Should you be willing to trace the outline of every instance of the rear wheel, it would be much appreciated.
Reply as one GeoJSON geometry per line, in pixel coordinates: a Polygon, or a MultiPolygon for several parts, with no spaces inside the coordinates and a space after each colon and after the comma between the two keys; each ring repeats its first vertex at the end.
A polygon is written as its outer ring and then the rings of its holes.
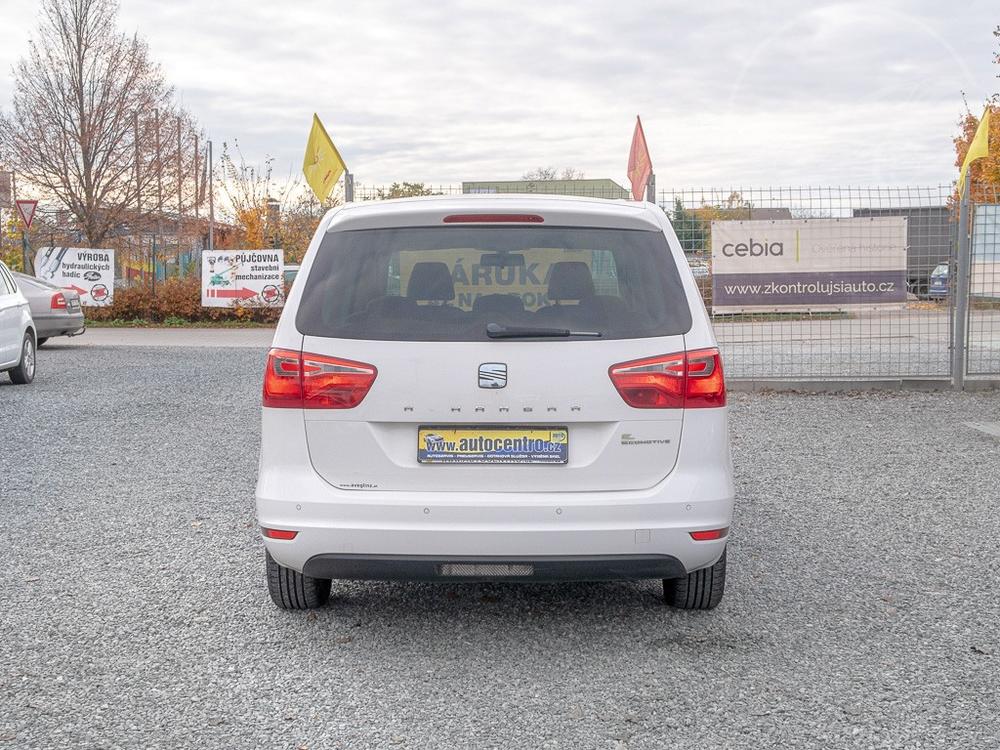
{"type": "Polygon", "coordinates": [[[36,363],[35,354],[35,343],[30,333],[25,333],[21,349],[21,358],[17,366],[9,371],[9,377],[16,384],[28,384],[34,379],[36,363]]]}
{"type": "Polygon", "coordinates": [[[280,608],[290,610],[302,610],[322,607],[329,599],[331,580],[311,577],[280,565],[266,552],[266,573],[269,592],[274,603],[280,608]]]}
{"type": "Polygon", "coordinates": [[[682,578],[663,580],[664,599],[667,604],[681,609],[696,610],[707,610],[715,608],[722,601],[726,577],[726,552],[724,551],[722,557],[712,566],[693,572],[682,578]]]}

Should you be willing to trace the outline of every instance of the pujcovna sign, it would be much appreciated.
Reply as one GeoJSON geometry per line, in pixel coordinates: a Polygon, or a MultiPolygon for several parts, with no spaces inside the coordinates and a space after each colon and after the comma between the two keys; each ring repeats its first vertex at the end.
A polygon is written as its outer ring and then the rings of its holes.
{"type": "Polygon", "coordinates": [[[845,310],[851,308],[890,305],[900,307],[906,302],[906,254],[907,226],[905,216],[837,219],[719,221],[712,222],[713,312],[723,313],[845,310]]]}
{"type": "Polygon", "coordinates": [[[230,307],[244,305],[254,306],[279,307],[284,304],[284,272],[283,251],[279,249],[207,251],[202,254],[202,307],[230,307]]]}

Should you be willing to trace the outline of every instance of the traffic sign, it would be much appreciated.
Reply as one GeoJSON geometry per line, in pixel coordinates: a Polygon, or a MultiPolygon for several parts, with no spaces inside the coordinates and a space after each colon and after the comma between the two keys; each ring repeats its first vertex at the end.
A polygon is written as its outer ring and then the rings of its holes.
{"type": "Polygon", "coordinates": [[[30,229],[37,208],[38,200],[16,200],[17,209],[25,225],[26,229],[30,229]]]}

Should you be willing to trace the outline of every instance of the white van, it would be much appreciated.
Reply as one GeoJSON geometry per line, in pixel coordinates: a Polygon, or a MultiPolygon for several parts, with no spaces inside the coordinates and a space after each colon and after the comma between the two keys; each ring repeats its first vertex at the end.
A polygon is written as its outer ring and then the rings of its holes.
{"type": "Polygon", "coordinates": [[[278,606],[292,610],[320,606],[328,599],[332,579],[509,580],[663,579],[666,602],[682,608],[707,609],[718,605],[724,590],[727,542],[734,498],[722,364],[709,319],[678,241],[663,211],[651,204],[551,196],[466,195],[354,204],[333,209],[322,219],[285,306],[268,355],[263,386],[262,443],[256,497],[271,596],[278,606]]]}

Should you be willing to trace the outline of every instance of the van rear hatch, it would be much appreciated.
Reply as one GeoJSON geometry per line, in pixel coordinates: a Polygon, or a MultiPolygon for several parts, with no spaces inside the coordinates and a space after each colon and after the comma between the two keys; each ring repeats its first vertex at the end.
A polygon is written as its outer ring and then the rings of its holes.
{"type": "Polygon", "coordinates": [[[684,334],[692,326],[689,304],[665,237],[659,230],[549,226],[540,220],[503,226],[460,221],[441,226],[378,228],[328,232],[308,269],[296,320],[304,352],[317,356],[315,366],[336,373],[368,372],[375,376],[360,402],[350,408],[308,408],[303,410],[308,447],[315,470],[331,484],[346,489],[519,492],[642,489],[660,482],[674,466],[681,436],[683,409],[629,407],[616,390],[608,371],[615,364],[684,350],[684,334]]]}

